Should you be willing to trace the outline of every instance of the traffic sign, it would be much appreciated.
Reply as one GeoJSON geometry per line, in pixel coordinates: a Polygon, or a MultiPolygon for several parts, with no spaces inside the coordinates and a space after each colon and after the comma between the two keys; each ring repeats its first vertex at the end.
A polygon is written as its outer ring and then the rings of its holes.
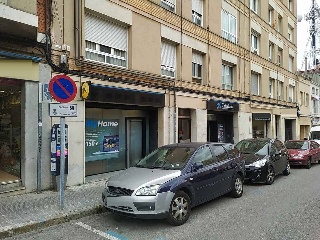
{"type": "Polygon", "coordinates": [[[59,74],[61,75],[57,75],[50,80],[49,85],[49,89],[50,93],[55,100],[62,103],[67,103],[73,100],[76,96],[77,92],[77,88],[75,82],[68,76],[64,74],[59,74]]]}
{"type": "Polygon", "coordinates": [[[49,108],[49,112],[51,117],[77,117],[77,104],[64,104],[54,103],[50,103],[49,108]]]}

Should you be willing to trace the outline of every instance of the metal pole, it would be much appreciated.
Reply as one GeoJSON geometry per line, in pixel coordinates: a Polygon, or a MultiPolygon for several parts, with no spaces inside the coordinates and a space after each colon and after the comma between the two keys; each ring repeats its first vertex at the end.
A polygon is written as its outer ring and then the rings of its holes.
{"type": "Polygon", "coordinates": [[[65,168],[65,117],[60,117],[60,208],[61,210],[64,209],[64,184],[65,178],[64,180],[65,168]]]}
{"type": "Polygon", "coordinates": [[[38,89],[39,96],[38,107],[38,145],[37,162],[37,193],[41,193],[41,157],[42,139],[42,86],[39,82],[38,89]]]}

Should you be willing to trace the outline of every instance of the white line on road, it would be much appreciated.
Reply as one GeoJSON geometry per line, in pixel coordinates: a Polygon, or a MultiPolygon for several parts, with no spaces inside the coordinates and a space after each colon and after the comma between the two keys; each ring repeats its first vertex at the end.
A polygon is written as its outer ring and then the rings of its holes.
{"type": "Polygon", "coordinates": [[[85,229],[90,231],[107,239],[112,240],[121,240],[121,239],[104,232],[101,231],[91,227],[91,226],[88,225],[81,222],[79,222],[75,223],[75,224],[84,228],[85,229]]]}

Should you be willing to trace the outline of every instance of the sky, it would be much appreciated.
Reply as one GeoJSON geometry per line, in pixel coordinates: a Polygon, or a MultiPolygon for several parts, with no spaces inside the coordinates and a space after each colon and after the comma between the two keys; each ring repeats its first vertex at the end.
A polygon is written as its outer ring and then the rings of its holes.
{"type": "MultiPolygon", "coordinates": [[[[304,61],[303,56],[307,48],[306,47],[308,41],[309,35],[308,28],[309,30],[309,25],[307,21],[303,19],[302,20],[302,21],[297,23],[297,66],[298,70],[304,70],[303,61],[304,61]]],[[[297,14],[300,15],[304,15],[309,11],[311,6],[312,0],[297,0],[297,14]]],[[[316,2],[320,7],[320,0],[316,0],[316,2]]]]}

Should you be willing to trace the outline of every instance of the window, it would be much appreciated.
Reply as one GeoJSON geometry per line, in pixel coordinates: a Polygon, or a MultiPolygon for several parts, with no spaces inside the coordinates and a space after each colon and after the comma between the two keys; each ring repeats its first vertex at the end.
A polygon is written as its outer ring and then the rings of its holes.
{"type": "Polygon", "coordinates": [[[274,48],[274,44],[270,42],[269,45],[269,61],[273,62],[274,48]]]}
{"type": "Polygon", "coordinates": [[[270,78],[269,81],[269,96],[270,98],[274,98],[274,79],[270,78]]]}
{"type": "Polygon", "coordinates": [[[202,54],[201,54],[194,52],[192,54],[192,77],[196,79],[196,81],[199,81],[199,79],[201,84],[202,76],[202,64],[203,66],[202,59],[202,54]]]}
{"type": "Polygon", "coordinates": [[[255,95],[259,95],[259,74],[255,73],[252,73],[251,76],[251,94],[255,95]]]}
{"type": "Polygon", "coordinates": [[[126,27],[122,26],[106,20],[102,18],[86,13],[85,16],[85,58],[88,60],[95,61],[118,66],[125,67],[127,66],[127,39],[128,31],[126,27]]]}
{"type": "Polygon", "coordinates": [[[224,10],[223,9],[221,13],[222,17],[222,37],[227,39],[234,43],[238,42],[237,41],[237,35],[236,31],[237,27],[237,22],[236,17],[224,10]]]}
{"type": "Polygon", "coordinates": [[[175,7],[176,1],[174,0],[161,0],[161,6],[166,9],[170,11],[175,12],[175,7]]]}
{"type": "Polygon", "coordinates": [[[269,25],[271,25],[272,26],[274,22],[274,9],[269,5],[268,15],[268,19],[269,25]]]}
{"type": "Polygon", "coordinates": [[[251,51],[256,54],[259,54],[259,35],[255,32],[253,31],[251,34],[251,51]]]}
{"type": "Polygon", "coordinates": [[[215,155],[218,162],[221,161],[227,160],[228,159],[228,155],[225,149],[221,146],[214,146],[213,149],[214,155],[215,155]]]}
{"type": "Polygon", "coordinates": [[[278,15],[278,22],[277,29],[279,33],[282,33],[282,16],[280,15],[278,15]]]}
{"type": "Polygon", "coordinates": [[[192,21],[197,24],[201,26],[202,26],[203,7],[203,0],[192,0],[192,21]]]}
{"type": "Polygon", "coordinates": [[[282,66],[283,65],[282,58],[283,54],[283,50],[279,48],[278,49],[278,57],[277,62],[279,66],[282,66]]]}
{"type": "Polygon", "coordinates": [[[293,27],[292,29],[290,25],[288,25],[288,39],[291,43],[293,40],[293,27]]]}
{"type": "Polygon", "coordinates": [[[306,99],[305,103],[307,103],[304,105],[309,106],[309,95],[310,94],[306,93],[306,99]]]}
{"type": "Polygon", "coordinates": [[[289,56],[288,70],[291,72],[293,72],[293,64],[294,60],[292,59],[295,59],[291,56],[289,56]]]}
{"type": "Polygon", "coordinates": [[[283,82],[279,81],[278,84],[278,100],[283,100],[283,82]]]}
{"type": "Polygon", "coordinates": [[[198,162],[203,163],[204,167],[205,166],[209,165],[213,163],[213,156],[209,147],[207,146],[205,146],[201,148],[195,153],[194,159],[193,157],[193,162],[198,162]]]}
{"type": "Polygon", "coordinates": [[[294,86],[290,85],[289,86],[288,101],[291,102],[295,101],[294,100],[294,86]]]}
{"type": "Polygon", "coordinates": [[[256,13],[258,13],[258,0],[250,0],[250,9],[256,13]]]}
{"type": "Polygon", "coordinates": [[[293,0],[289,0],[288,5],[288,9],[291,11],[293,11],[293,0]]]}
{"type": "Polygon", "coordinates": [[[300,104],[303,105],[304,105],[304,95],[302,91],[300,91],[300,104]]]}
{"type": "Polygon", "coordinates": [[[231,66],[226,65],[222,65],[222,89],[233,90],[233,67],[231,66]]]}
{"type": "Polygon", "coordinates": [[[176,46],[173,44],[163,41],[161,45],[161,74],[164,76],[175,77],[176,56],[176,46]]]}

